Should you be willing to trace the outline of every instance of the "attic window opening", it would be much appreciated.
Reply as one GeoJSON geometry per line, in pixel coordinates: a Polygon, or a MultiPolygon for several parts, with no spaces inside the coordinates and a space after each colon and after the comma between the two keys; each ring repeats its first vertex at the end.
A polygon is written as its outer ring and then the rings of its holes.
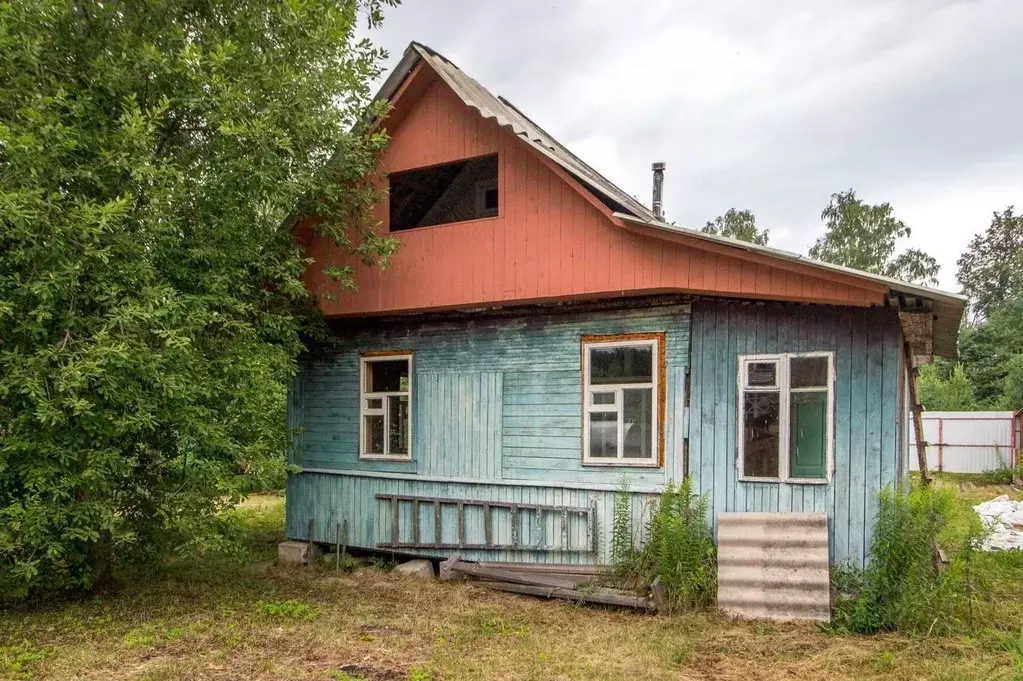
{"type": "Polygon", "coordinates": [[[436,225],[460,222],[498,216],[499,209],[498,155],[492,155],[389,174],[390,216],[390,231],[394,232],[436,225]]]}

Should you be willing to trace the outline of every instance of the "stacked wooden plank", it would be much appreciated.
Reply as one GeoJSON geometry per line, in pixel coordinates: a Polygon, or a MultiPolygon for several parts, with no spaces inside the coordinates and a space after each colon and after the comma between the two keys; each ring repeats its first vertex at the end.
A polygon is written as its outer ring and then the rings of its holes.
{"type": "Polygon", "coordinates": [[[653,599],[629,592],[598,585],[599,570],[593,566],[498,563],[474,563],[463,561],[456,554],[440,564],[440,579],[445,580],[469,580],[476,586],[507,592],[632,608],[648,611],[657,610],[653,599]]]}

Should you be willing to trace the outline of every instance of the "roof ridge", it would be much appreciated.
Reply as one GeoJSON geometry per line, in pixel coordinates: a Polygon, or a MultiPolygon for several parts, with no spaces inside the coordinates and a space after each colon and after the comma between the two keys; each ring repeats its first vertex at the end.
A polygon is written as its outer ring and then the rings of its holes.
{"type": "MultiPolygon", "coordinates": [[[[611,217],[624,223],[629,222],[717,243],[735,249],[759,253],[775,260],[792,262],[818,270],[847,275],[883,286],[892,292],[930,299],[935,306],[943,306],[941,313],[935,315],[943,324],[941,342],[944,354],[955,356],[955,336],[965,302],[965,297],[936,289],[818,261],[796,253],[703,233],[698,229],[670,224],[659,218],[635,197],[625,192],[576,155],[503,96],[496,96],[442,54],[422,43],[411,40],[401,59],[384,82],[374,100],[390,100],[419,63],[426,60],[432,70],[461,101],[484,118],[493,120],[580,182],[579,191],[589,191],[613,211],[611,217]]],[[[935,331],[935,345],[940,341],[935,331]]]]}
{"type": "Polygon", "coordinates": [[[475,109],[485,118],[494,119],[500,126],[510,128],[514,134],[573,176],[601,200],[623,209],[640,219],[655,219],[651,210],[636,198],[626,192],[576,155],[503,96],[496,96],[482,84],[441,53],[420,42],[411,40],[402,59],[378,93],[377,98],[390,98],[419,59],[427,61],[437,73],[468,106],[475,109]]]}

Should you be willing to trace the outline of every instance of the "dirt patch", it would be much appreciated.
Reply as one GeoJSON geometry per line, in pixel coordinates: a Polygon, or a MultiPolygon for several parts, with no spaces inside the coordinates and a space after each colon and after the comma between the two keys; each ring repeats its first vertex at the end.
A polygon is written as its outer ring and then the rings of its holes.
{"type": "Polygon", "coordinates": [[[337,671],[358,679],[364,679],[368,681],[399,681],[407,678],[407,674],[401,670],[376,668],[368,666],[355,664],[344,664],[337,671]]]}

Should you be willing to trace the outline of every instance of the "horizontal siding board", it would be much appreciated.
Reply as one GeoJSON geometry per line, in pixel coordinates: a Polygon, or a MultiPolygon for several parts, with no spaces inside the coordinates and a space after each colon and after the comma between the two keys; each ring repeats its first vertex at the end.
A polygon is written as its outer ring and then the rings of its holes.
{"type": "Polygon", "coordinates": [[[567,391],[579,388],[581,384],[578,370],[569,370],[565,371],[552,371],[541,374],[527,371],[513,372],[507,376],[506,385],[520,389],[524,391],[531,387],[538,388],[546,391],[555,388],[563,388],[567,391]]]}
{"type": "MultiPolygon", "coordinates": [[[[339,337],[340,351],[307,361],[301,370],[304,400],[300,415],[304,428],[305,466],[320,469],[415,472],[422,474],[492,480],[521,470],[531,480],[546,470],[556,478],[616,483],[621,470],[613,468],[588,469],[582,465],[582,414],[581,336],[660,332],[666,333],[667,394],[674,395],[676,377],[683,377],[689,354],[689,305],[680,303],[649,305],[603,312],[568,311],[558,314],[383,325],[350,332],[339,337]],[[412,447],[412,462],[364,461],[358,459],[359,407],[358,387],[359,353],[385,350],[406,350],[414,352],[412,447]],[[560,468],[533,466],[538,459],[558,459],[560,468]]],[[[676,438],[665,438],[665,467],[642,471],[643,480],[665,483],[673,470],[676,438]]]]}
{"type": "MultiPolygon", "coordinates": [[[[313,521],[312,541],[333,545],[338,526],[347,519],[349,529],[348,546],[374,550],[380,543],[390,541],[392,520],[388,502],[377,499],[377,494],[396,494],[579,507],[595,506],[599,552],[595,554],[561,551],[559,519],[552,514],[545,514],[545,535],[556,547],[547,551],[418,549],[415,554],[440,558],[456,553],[468,560],[593,564],[607,563],[610,546],[610,522],[614,491],[568,490],[539,483],[535,486],[502,485],[498,482],[460,483],[380,479],[340,474],[301,473],[289,478],[286,518],[286,531],[288,539],[309,541],[309,519],[313,521]]],[[[457,539],[457,518],[454,507],[443,506],[441,519],[442,541],[453,542],[457,539]]],[[[587,529],[583,517],[571,515],[569,519],[570,546],[586,547],[587,529]]],[[[494,541],[510,542],[510,520],[507,511],[493,510],[494,541]]],[[[483,518],[481,508],[466,513],[466,534],[468,539],[483,540],[483,518]]],[[[411,505],[403,502],[399,507],[399,535],[405,542],[411,538],[411,505]]],[[[638,532],[652,495],[633,494],[633,519],[638,532]]],[[[420,511],[422,536],[432,536],[433,509],[422,505],[420,511]]],[[[531,525],[523,524],[522,541],[531,542],[536,540],[531,525]]]]}
{"type": "Polygon", "coordinates": [[[545,395],[540,393],[532,394],[519,394],[510,390],[505,393],[503,401],[503,412],[509,416],[527,416],[535,414],[538,406],[550,407],[545,413],[549,415],[581,415],[581,401],[579,393],[560,395],[555,394],[545,395]]]}
{"type": "Polygon", "coordinates": [[[559,449],[572,451],[578,453],[581,449],[580,445],[581,439],[577,437],[555,435],[533,436],[516,436],[510,435],[506,432],[503,439],[504,445],[511,448],[517,447],[547,449],[559,449]]]}
{"type": "MultiPolygon", "coordinates": [[[[521,427],[514,427],[504,426],[504,435],[514,438],[519,437],[541,437],[549,435],[572,438],[573,442],[577,445],[582,435],[582,428],[578,426],[574,427],[564,427],[560,425],[553,426],[521,427]]],[[[578,446],[574,446],[571,449],[578,455],[578,446]]]]}
{"type": "Polygon", "coordinates": [[[580,423],[568,424],[563,417],[555,416],[546,416],[526,415],[520,416],[508,413],[507,408],[504,412],[503,425],[507,436],[510,428],[534,428],[538,429],[555,428],[572,428],[577,430],[581,429],[580,423]]]}

